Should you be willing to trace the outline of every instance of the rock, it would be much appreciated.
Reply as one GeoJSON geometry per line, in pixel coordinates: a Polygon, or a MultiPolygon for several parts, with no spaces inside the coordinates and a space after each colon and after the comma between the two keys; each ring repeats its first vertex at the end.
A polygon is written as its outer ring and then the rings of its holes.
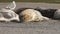
{"type": "Polygon", "coordinates": [[[56,19],[60,20],[60,9],[58,9],[54,14],[54,19],[56,19]]]}
{"type": "Polygon", "coordinates": [[[10,21],[14,20],[21,21],[19,19],[19,15],[14,12],[14,11],[6,9],[1,9],[0,12],[0,21],[10,21]]]}
{"type": "Polygon", "coordinates": [[[1,8],[0,11],[0,21],[10,22],[11,21],[20,21],[19,16],[18,14],[17,14],[13,11],[16,7],[15,1],[13,1],[13,2],[4,8],[1,8]]]}

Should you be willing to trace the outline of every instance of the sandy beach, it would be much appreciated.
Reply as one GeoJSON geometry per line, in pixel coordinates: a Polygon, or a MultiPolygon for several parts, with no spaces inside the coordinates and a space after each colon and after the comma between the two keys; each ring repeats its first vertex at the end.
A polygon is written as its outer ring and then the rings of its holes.
{"type": "MultiPolygon", "coordinates": [[[[7,23],[3,22],[0,22],[0,34],[60,34],[60,20],[48,20],[50,21],[37,22],[26,23],[22,23],[10,22],[5,22],[7,23]]],[[[39,7],[48,9],[49,8],[60,9],[60,4],[54,4],[42,3],[16,3],[17,5],[16,10],[19,8],[27,7],[34,8],[38,8],[39,7]]],[[[0,3],[0,8],[4,8],[7,4],[8,6],[8,3],[0,3]]]]}

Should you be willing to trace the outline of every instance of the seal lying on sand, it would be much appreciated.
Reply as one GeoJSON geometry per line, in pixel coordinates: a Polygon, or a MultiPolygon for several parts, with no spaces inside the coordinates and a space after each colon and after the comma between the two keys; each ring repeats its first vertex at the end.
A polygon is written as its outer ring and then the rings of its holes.
{"type": "Polygon", "coordinates": [[[20,8],[16,10],[17,15],[18,14],[22,12],[23,10],[28,9],[33,9],[39,11],[42,15],[43,16],[53,19],[54,17],[54,13],[59,9],[52,9],[48,8],[50,9],[38,8],[20,8]]]}
{"type": "Polygon", "coordinates": [[[18,14],[17,14],[12,10],[14,10],[16,6],[15,1],[14,1],[6,7],[5,8],[1,8],[0,11],[0,21],[4,22],[15,21],[20,21],[19,18],[18,14]]]}
{"type": "Polygon", "coordinates": [[[39,11],[32,9],[26,9],[24,10],[19,14],[21,21],[26,22],[37,21],[49,20],[49,18],[42,16],[42,15],[39,11]]]}

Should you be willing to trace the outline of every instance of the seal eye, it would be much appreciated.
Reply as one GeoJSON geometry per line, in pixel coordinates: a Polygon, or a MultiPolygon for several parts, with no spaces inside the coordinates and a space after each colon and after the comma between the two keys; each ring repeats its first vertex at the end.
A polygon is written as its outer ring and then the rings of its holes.
{"type": "Polygon", "coordinates": [[[24,16],[23,15],[19,17],[21,20],[24,16]]]}

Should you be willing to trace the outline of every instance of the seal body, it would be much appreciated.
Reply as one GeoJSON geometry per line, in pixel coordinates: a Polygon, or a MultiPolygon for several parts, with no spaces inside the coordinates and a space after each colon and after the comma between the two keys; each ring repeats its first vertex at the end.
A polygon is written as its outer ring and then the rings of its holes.
{"type": "Polygon", "coordinates": [[[49,20],[49,18],[42,16],[42,15],[39,11],[32,9],[26,9],[22,11],[19,15],[21,20],[25,22],[37,21],[49,20]]]}

